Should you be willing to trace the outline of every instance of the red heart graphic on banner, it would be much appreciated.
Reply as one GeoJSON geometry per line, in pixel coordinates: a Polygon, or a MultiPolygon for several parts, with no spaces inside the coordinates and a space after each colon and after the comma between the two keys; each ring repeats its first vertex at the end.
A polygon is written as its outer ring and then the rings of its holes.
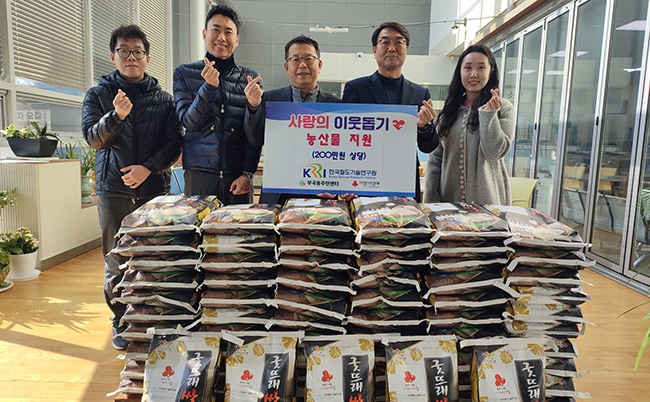
{"type": "Polygon", "coordinates": [[[393,126],[398,130],[400,130],[405,123],[405,121],[403,120],[393,120],[393,126]]]}

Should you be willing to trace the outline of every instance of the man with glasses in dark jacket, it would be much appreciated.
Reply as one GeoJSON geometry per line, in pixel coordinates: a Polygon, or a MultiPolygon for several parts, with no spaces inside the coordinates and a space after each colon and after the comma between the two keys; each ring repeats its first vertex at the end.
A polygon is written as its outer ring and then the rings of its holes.
{"type": "Polygon", "coordinates": [[[124,349],[128,343],[119,335],[126,327],[120,323],[125,311],[125,304],[110,302],[121,295],[113,290],[123,277],[118,267],[126,259],[110,252],[117,244],[116,234],[124,217],[154,197],[168,193],[170,181],[169,168],[179,157],[183,140],[181,125],[176,115],[172,96],[161,89],[156,78],[144,73],[150,61],[150,45],[145,34],[137,25],[120,26],[113,32],[110,41],[110,58],[118,70],[100,78],[98,85],[88,90],[83,103],[82,120],[82,132],[88,144],[97,150],[95,169],[97,200],[100,227],[102,232],[102,249],[105,260],[104,290],[106,301],[113,314],[113,348],[124,349]]]}
{"type": "Polygon", "coordinates": [[[235,11],[226,6],[213,6],[207,14],[203,37],[208,50],[203,60],[178,66],[174,73],[174,94],[177,114],[186,130],[183,151],[183,161],[186,195],[216,195],[223,204],[252,203],[252,179],[261,155],[261,146],[255,146],[248,141],[244,125],[244,115],[247,101],[244,92],[247,86],[259,86],[262,80],[254,70],[235,64],[233,53],[239,42],[239,20],[235,11]]]}

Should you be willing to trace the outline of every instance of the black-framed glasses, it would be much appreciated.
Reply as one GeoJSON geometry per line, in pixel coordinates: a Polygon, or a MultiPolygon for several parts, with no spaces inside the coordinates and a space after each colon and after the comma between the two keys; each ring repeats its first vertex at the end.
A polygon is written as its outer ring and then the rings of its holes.
{"type": "Polygon", "coordinates": [[[301,57],[295,56],[291,57],[286,61],[294,65],[298,65],[302,62],[303,62],[307,65],[311,65],[315,63],[319,58],[311,55],[303,57],[301,57]]]}
{"type": "Polygon", "coordinates": [[[117,53],[120,58],[127,59],[131,56],[131,53],[133,55],[135,59],[140,60],[144,59],[146,55],[146,51],[142,50],[131,50],[120,48],[116,48],[114,53],[117,53]]]}
{"type": "Polygon", "coordinates": [[[406,46],[406,40],[404,39],[397,39],[393,41],[392,41],[388,39],[381,39],[377,42],[381,47],[388,48],[392,45],[396,48],[400,48],[406,46]]]}

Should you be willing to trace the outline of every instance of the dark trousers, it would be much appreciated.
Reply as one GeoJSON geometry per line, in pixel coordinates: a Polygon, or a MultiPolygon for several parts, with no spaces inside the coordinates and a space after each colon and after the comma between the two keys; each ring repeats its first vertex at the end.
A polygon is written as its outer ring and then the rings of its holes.
{"type": "Polygon", "coordinates": [[[123,316],[127,305],[117,302],[112,305],[111,300],[121,295],[121,291],[114,292],[116,285],[123,279],[123,274],[119,269],[119,265],[125,262],[127,258],[114,253],[109,253],[117,244],[118,239],[115,236],[119,229],[123,218],[150,199],[143,199],[137,200],[129,198],[114,196],[103,196],[101,195],[97,197],[97,203],[100,227],[102,234],[102,250],[104,257],[105,264],[104,271],[104,293],[106,302],[113,314],[112,320],[115,327],[119,327],[119,322],[123,316]]]}
{"type": "Polygon", "coordinates": [[[249,193],[240,195],[233,195],[230,191],[230,187],[233,181],[239,177],[239,174],[231,175],[224,175],[221,178],[219,174],[193,170],[186,170],[184,174],[185,184],[184,194],[187,196],[198,195],[216,195],[219,200],[225,205],[242,204],[251,204],[253,200],[253,186],[251,182],[249,193]]]}

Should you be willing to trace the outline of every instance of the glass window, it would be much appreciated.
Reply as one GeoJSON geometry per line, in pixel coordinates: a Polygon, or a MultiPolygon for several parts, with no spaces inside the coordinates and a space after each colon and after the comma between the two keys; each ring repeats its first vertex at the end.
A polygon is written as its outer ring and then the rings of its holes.
{"type": "MultiPolygon", "coordinates": [[[[162,89],[172,92],[172,83],[167,79],[171,77],[171,73],[167,55],[168,51],[167,40],[167,36],[168,28],[171,23],[167,13],[167,0],[151,0],[140,2],[139,11],[139,25],[146,34],[151,46],[151,60],[146,72],[157,79],[162,89]]],[[[187,42],[184,47],[189,47],[187,42]]]]}
{"type": "Polygon", "coordinates": [[[110,51],[109,44],[112,31],[121,25],[126,25],[134,23],[134,6],[133,1],[126,0],[118,2],[111,0],[91,0],[90,5],[91,33],[93,61],[93,81],[97,82],[101,76],[105,75],[115,70],[115,66],[110,60],[109,55],[110,51]]]}
{"type": "Polygon", "coordinates": [[[54,132],[58,133],[61,140],[65,142],[82,140],[81,125],[81,106],[68,105],[22,97],[18,94],[17,99],[17,116],[13,123],[19,126],[25,125],[32,121],[36,121],[41,125],[47,123],[48,131],[54,132]]]}
{"type": "Polygon", "coordinates": [[[173,53],[173,66],[176,66],[193,61],[190,54],[190,48],[189,44],[193,42],[191,40],[190,23],[190,6],[189,1],[172,1],[172,25],[174,29],[172,37],[173,53]]]}
{"type": "Polygon", "coordinates": [[[59,0],[55,2],[40,2],[36,5],[33,1],[23,0],[10,1],[13,39],[13,46],[16,83],[20,85],[41,86],[37,83],[47,83],[46,89],[55,90],[69,89],[83,91],[86,85],[84,18],[84,2],[73,0],[59,0]]]}

